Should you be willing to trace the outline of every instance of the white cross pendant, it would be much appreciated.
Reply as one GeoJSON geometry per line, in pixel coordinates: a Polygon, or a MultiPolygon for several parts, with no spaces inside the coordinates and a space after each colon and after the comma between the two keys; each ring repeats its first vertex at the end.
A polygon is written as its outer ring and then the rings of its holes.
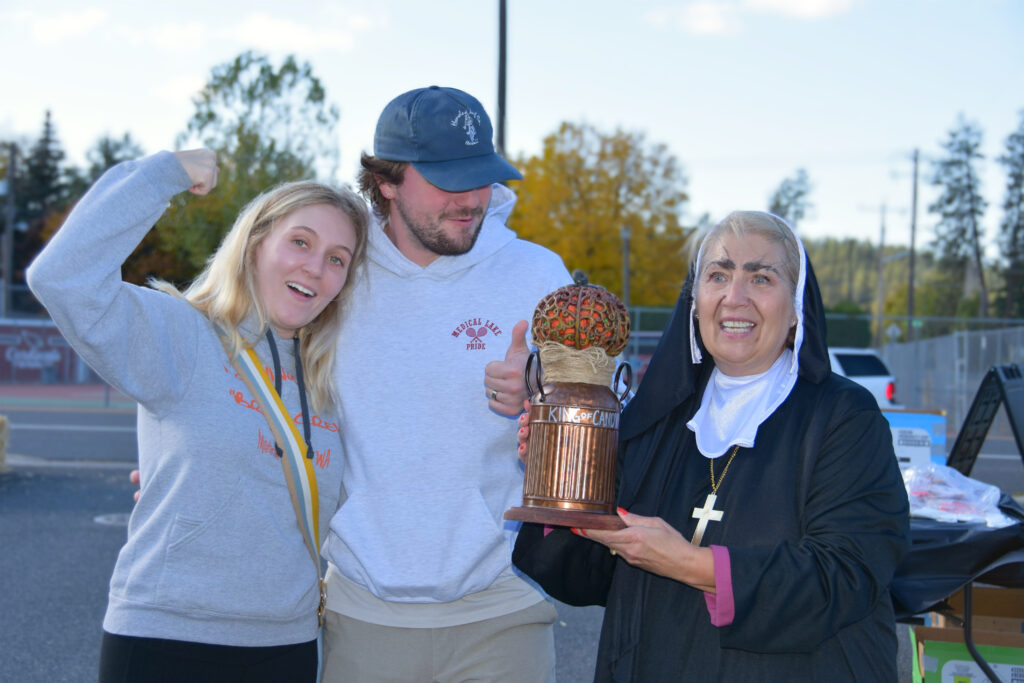
{"type": "Polygon", "coordinates": [[[701,544],[703,536],[709,521],[721,521],[723,517],[724,511],[713,509],[718,496],[713,494],[708,494],[703,507],[693,509],[692,517],[699,520],[693,537],[691,543],[698,546],[701,544]]]}

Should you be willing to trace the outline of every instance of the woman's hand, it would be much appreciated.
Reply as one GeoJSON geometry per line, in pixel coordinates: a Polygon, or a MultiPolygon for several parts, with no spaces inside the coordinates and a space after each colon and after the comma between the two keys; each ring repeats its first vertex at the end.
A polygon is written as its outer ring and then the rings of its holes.
{"type": "Polygon", "coordinates": [[[530,400],[523,400],[524,410],[518,418],[520,428],[517,434],[518,446],[518,455],[521,461],[525,464],[527,460],[528,443],[529,435],[529,422],[530,400]]]}
{"type": "Polygon", "coordinates": [[[627,528],[614,531],[590,529],[573,529],[573,532],[604,545],[632,565],[658,575],[677,580],[709,593],[715,593],[714,568],[713,557],[710,548],[694,546],[673,527],[659,517],[647,517],[630,513],[619,507],[618,513],[627,528]]]}
{"type": "MultiPolygon", "coordinates": [[[[129,481],[135,485],[140,486],[140,471],[137,469],[133,469],[129,475],[129,481]]],[[[135,502],[138,502],[141,493],[141,489],[137,489],[134,493],[133,497],[135,502]]]]}
{"type": "Polygon", "coordinates": [[[206,195],[216,187],[218,171],[216,153],[208,149],[201,148],[197,149],[174,152],[174,154],[188,174],[193,184],[189,191],[197,195],[206,195]]]}

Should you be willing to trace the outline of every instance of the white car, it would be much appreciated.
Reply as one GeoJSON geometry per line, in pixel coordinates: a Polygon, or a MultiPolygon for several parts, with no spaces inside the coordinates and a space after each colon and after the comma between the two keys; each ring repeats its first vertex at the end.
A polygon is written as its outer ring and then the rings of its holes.
{"type": "Polygon", "coordinates": [[[877,351],[869,348],[835,347],[829,349],[831,368],[835,373],[847,377],[868,389],[876,399],[881,408],[903,409],[902,405],[896,403],[896,390],[894,378],[877,351]]]}

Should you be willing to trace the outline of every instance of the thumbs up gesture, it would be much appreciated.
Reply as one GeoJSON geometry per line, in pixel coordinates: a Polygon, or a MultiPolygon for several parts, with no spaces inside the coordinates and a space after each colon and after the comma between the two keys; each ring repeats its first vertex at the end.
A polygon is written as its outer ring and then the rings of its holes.
{"type": "Polygon", "coordinates": [[[510,416],[515,416],[522,412],[524,401],[528,397],[524,377],[525,366],[531,350],[526,342],[527,320],[520,320],[513,329],[510,344],[503,361],[492,361],[486,365],[484,385],[490,408],[499,413],[510,416]]]}

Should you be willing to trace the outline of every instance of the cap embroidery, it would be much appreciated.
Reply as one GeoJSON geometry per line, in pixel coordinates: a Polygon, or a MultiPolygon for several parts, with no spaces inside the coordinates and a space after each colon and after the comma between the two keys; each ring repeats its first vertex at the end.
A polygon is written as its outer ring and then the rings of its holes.
{"type": "Polygon", "coordinates": [[[480,122],[481,118],[479,114],[468,109],[459,111],[449,124],[453,127],[457,127],[461,126],[466,133],[467,138],[464,144],[470,146],[478,144],[476,124],[480,122]],[[460,125],[460,118],[463,120],[460,125]]]}

